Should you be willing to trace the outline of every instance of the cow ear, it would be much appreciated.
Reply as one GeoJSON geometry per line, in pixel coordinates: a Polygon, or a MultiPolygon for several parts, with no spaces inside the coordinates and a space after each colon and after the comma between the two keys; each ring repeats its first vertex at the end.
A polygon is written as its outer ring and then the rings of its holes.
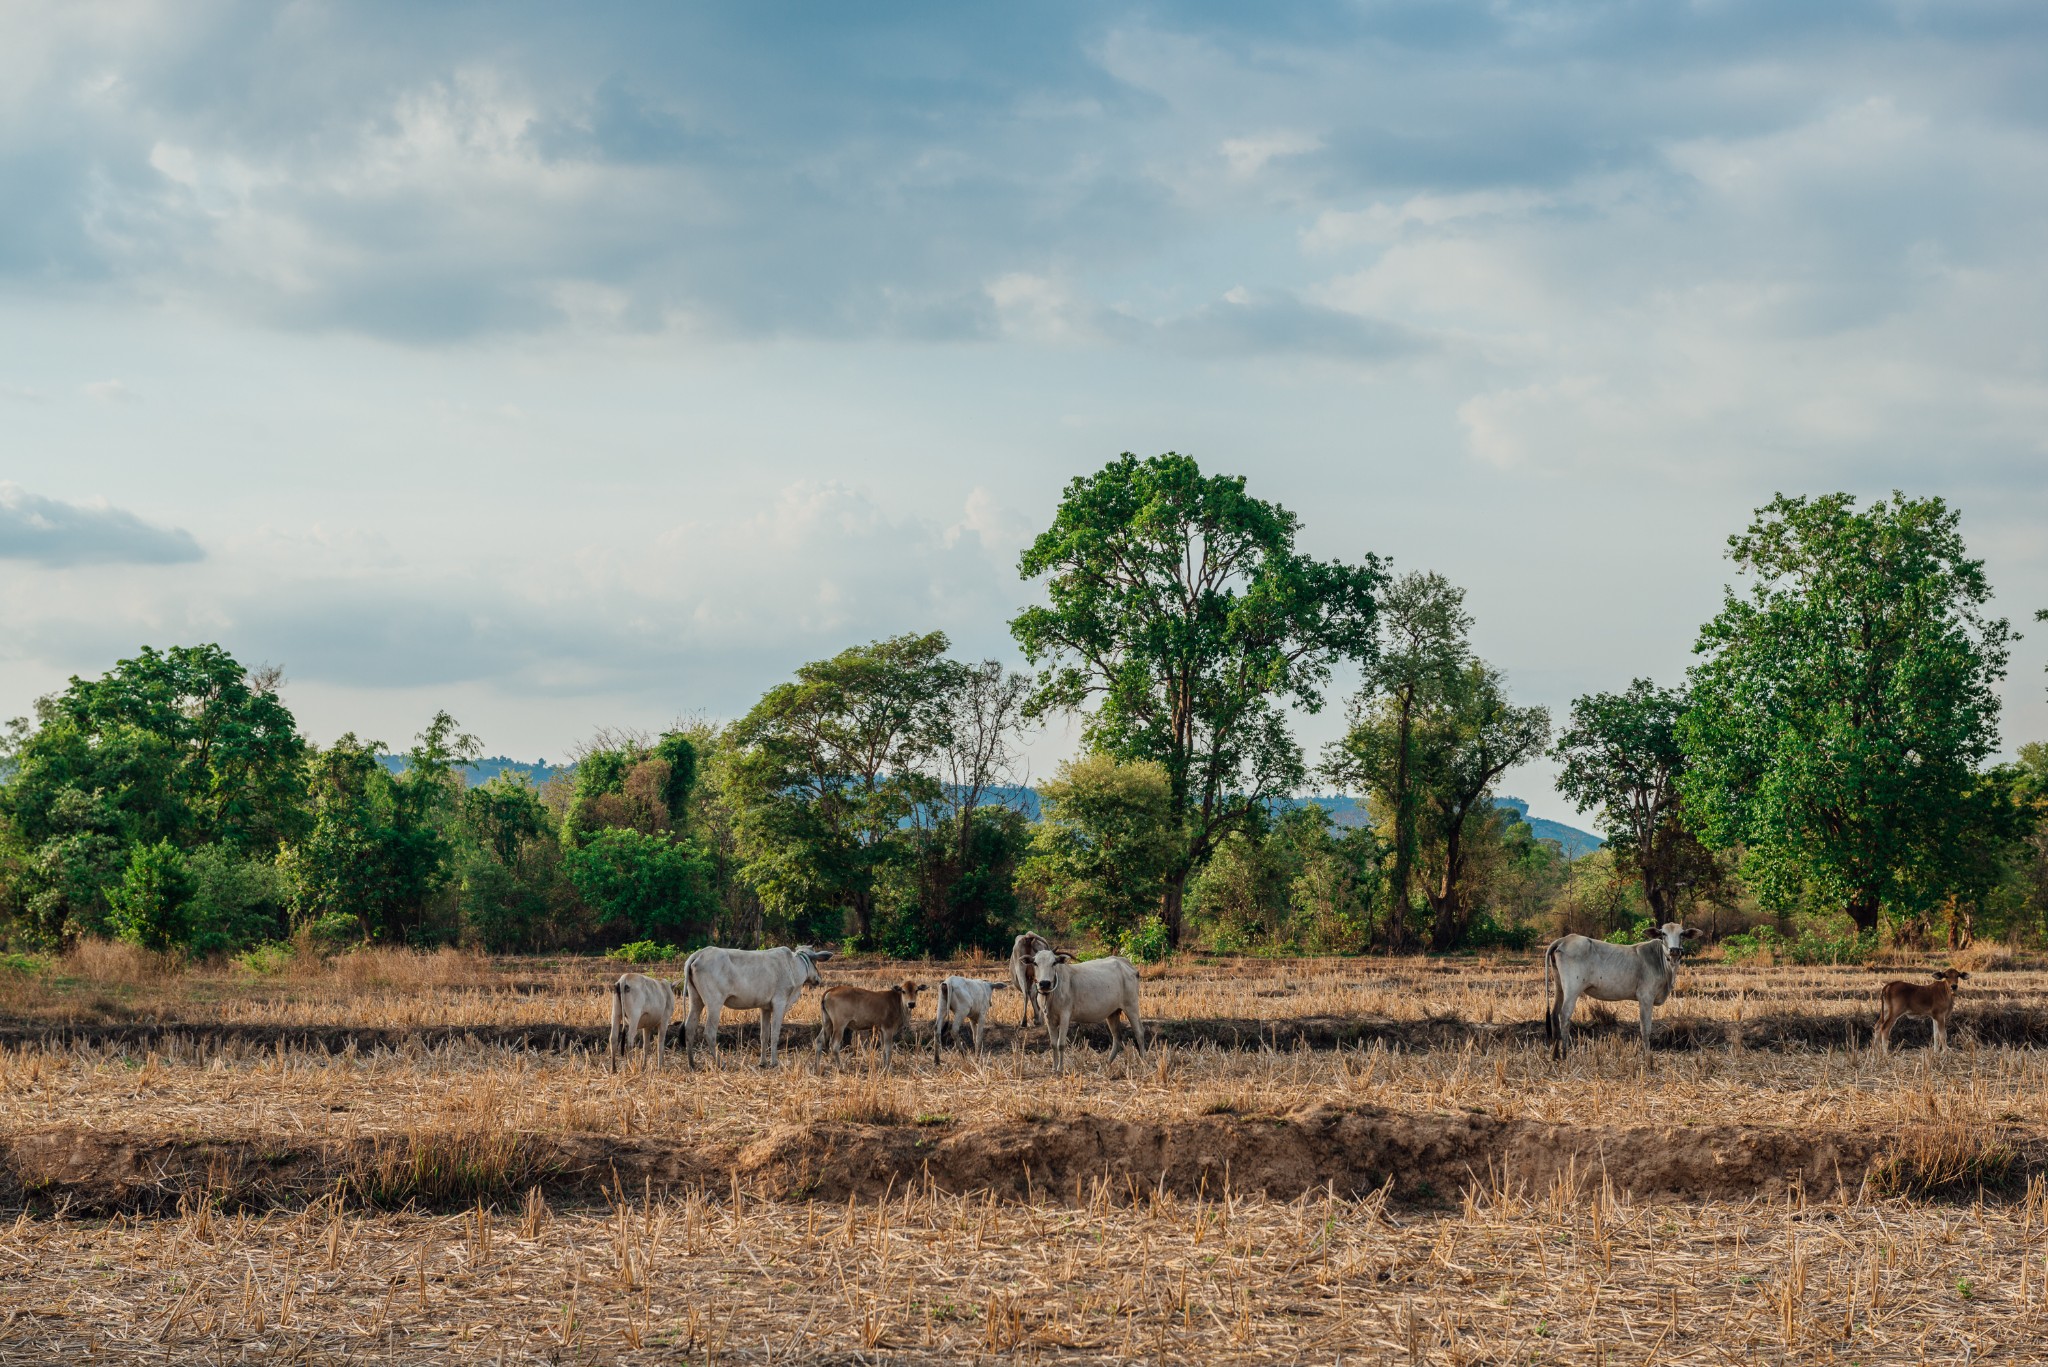
{"type": "Polygon", "coordinates": [[[1967,972],[1959,972],[1957,978],[1967,980],[1971,975],[1967,972]]]}
{"type": "Polygon", "coordinates": [[[1688,927],[1683,930],[1683,939],[1690,940],[1700,938],[1704,933],[1697,928],[1688,927]]]}
{"type": "Polygon", "coordinates": [[[1054,950],[1056,961],[1061,962],[1070,962],[1074,961],[1075,957],[1073,953],[1062,950],[1054,950]]]}
{"type": "Polygon", "coordinates": [[[809,956],[815,961],[827,961],[835,958],[835,951],[814,949],[809,952],[809,956]]]}

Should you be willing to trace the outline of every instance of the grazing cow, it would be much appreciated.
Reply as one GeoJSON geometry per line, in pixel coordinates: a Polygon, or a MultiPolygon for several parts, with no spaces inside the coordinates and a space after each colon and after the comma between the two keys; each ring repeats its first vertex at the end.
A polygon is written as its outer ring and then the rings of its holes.
{"type": "Polygon", "coordinates": [[[907,980],[880,991],[841,984],[827,988],[821,999],[821,1023],[814,1052],[821,1059],[829,1040],[835,1061],[840,1055],[847,1035],[858,1032],[876,1032],[882,1041],[884,1067],[891,1067],[894,1038],[910,1025],[921,985],[907,980]]]}
{"type": "Polygon", "coordinates": [[[1890,1051],[1890,1031],[1899,1020],[1913,1016],[1929,1017],[1933,1027],[1933,1047],[1936,1052],[1945,1051],[1947,1035],[1956,991],[1960,981],[1968,978],[1968,973],[1949,968],[1935,973],[1932,983],[1893,981],[1886,984],[1880,994],[1881,1008],[1872,1043],[1881,1055],[1890,1051]]]}
{"type": "Polygon", "coordinates": [[[992,1015],[993,994],[1012,985],[949,975],[937,989],[937,1012],[934,1045],[935,1061],[940,1060],[945,1031],[949,1022],[954,1026],[956,1039],[970,1023],[977,1057],[982,1056],[984,1028],[992,1015]]]}
{"type": "Polygon", "coordinates": [[[807,985],[825,986],[816,963],[833,958],[833,953],[805,945],[756,951],[709,947],[697,950],[685,961],[683,982],[687,998],[684,1036],[686,1059],[693,1068],[700,1014],[705,1018],[702,1029],[708,1029],[714,1065],[717,1059],[717,1034],[723,1009],[760,1010],[762,1035],[760,1067],[772,1066],[778,1058],[781,1029],[785,1015],[807,985]]]}
{"type": "Polygon", "coordinates": [[[665,1035],[674,1011],[677,996],[675,983],[632,972],[621,975],[609,988],[611,1007],[611,1028],[608,1049],[610,1067],[617,1072],[622,1049],[640,1048],[643,1064],[648,1043],[653,1043],[657,1070],[662,1064],[665,1035]]]}
{"type": "Polygon", "coordinates": [[[1676,971],[1689,941],[1699,936],[1700,932],[1672,921],[1661,926],[1653,939],[1634,945],[1617,945],[1571,934],[1549,944],[1544,957],[1546,995],[1545,1036],[1559,1057],[1570,1046],[1570,1019],[1581,994],[1602,1001],[1636,1000],[1639,1004],[1643,1048],[1647,1054],[1651,1043],[1653,1008],[1667,1000],[1675,981],[1676,971]]]}
{"type": "Polygon", "coordinates": [[[1119,1016],[1129,1024],[1138,1053],[1143,1056],[1145,1049],[1136,969],[1121,956],[1076,963],[1071,954],[1047,948],[1038,951],[1034,960],[1034,979],[1039,1005],[1047,1025],[1056,1072],[1063,1071],[1067,1037],[1072,1025],[1103,1023],[1110,1029],[1112,1048],[1107,1060],[1112,1061],[1121,1053],[1121,1036],[1116,1022],[1119,1016]]]}
{"type": "Polygon", "coordinates": [[[1045,1023],[1042,1005],[1038,1000],[1038,994],[1034,989],[1036,956],[1042,951],[1053,950],[1051,944],[1035,933],[1027,932],[1016,937],[1010,961],[1012,981],[1023,999],[1023,1012],[1020,1018],[1020,1028],[1029,1027],[1035,1012],[1040,1023],[1045,1023]]]}

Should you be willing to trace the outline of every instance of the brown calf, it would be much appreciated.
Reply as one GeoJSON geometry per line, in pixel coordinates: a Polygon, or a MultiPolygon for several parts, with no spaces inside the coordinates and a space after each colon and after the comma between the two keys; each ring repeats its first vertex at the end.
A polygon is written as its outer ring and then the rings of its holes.
{"type": "Polygon", "coordinates": [[[897,1034],[909,1025],[921,986],[908,980],[880,991],[840,984],[827,988],[821,999],[821,1023],[815,1052],[821,1059],[829,1039],[835,1059],[839,1056],[846,1038],[852,1032],[877,1031],[883,1043],[885,1068],[891,1065],[893,1042],[897,1034]]]}
{"type": "Polygon", "coordinates": [[[1932,983],[1893,981],[1886,984],[1881,991],[1881,1008],[1873,1040],[1880,1054],[1889,1052],[1891,1028],[1900,1020],[1912,1016],[1923,1016],[1932,1019],[1935,1051],[1945,1050],[1947,1033],[1958,983],[1970,975],[1950,968],[1936,973],[1932,983]]]}

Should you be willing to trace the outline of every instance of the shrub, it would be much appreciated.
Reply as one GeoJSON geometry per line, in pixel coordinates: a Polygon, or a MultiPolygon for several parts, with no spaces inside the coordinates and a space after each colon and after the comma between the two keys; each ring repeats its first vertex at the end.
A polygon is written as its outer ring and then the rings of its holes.
{"type": "Polygon", "coordinates": [[[674,946],[650,940],[640,940],[623,945],[615,952],[615,956],[629,963],[635,964],[668,962],[681,956],[685,952],[674,946]]]}
{"type": "Polygon", "coordinates": [[[109,924],[118,939],[151,951],[163,951],[186,942],[189,930],[188,908],[198,887],[185,857],[168,839],[149,846],[136,846],[120,885],[109,893],[109,924]]]}
{"type": "Polygon", "coordinates": [[[1170,944],[1166,927],[1159,916],[1153,914],[1146,916],[1135,926],[1121,934],[1118,939],[1119,951],[1126,957],[1137,963],[1155,963],[1164,960],[1170,952],[1170,944]]]}
{"type": "Polygon", "coordinates": [[[187,944],[196,955],[205,956],[228,954],[275,939],[283,932],[288,894],[283,876],[272,860],[243,858],[224,845],[210,845],[196,850],[187,858],[194,886],[187,917],[187,944]]]}
{"type": "Polygon", "coordinates": [[[355,916],[342,912],[329,912],[303,923],[299,934],[315,952],[335,952],[362,939],[362,926],[355,916]]]}
{"type": "Polygon", "coordinates": [[[289,943],[267,942],[252,947],[233,957],[233,962],[245,971],[261,976],[274,976],[291,966],[295,957],[293,948],[289,943]]]}

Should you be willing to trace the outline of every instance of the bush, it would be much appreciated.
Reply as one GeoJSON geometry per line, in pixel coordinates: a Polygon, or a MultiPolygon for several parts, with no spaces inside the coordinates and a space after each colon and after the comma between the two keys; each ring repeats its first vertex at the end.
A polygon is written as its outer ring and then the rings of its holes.
{"type": "Polygon", "coordinates": [[[1839,928],[1823,929],[1810,926],[1802,928],[1796,936],[1788,937],[1768,924],[1743,934],[1730,936],[1722,941],[1724,960],[1730,963],[1760,960],[1776,963],[1803,965],[1859,964],[1870,962],[1878,948],[1876,929],[1860,933],[1839,928]]]}
{"type": "Polygon", "coordinates": [[[347,913],[329,912],[302,924],[298,933],[315,952],[331,953],[362,940],[362,927],[357,918],[347,913]]]}
{"type": "Polygon", "coordinates": [[[234,956],[233,962],[245,971],[261,976],[275,976],[291,966],[295,958],[293,947],[289,943],[269,942],[254,946],[234,956]]]}
{"type": "Polygon", "coordinates": [[[195,954],[205,957],[232,953],[279,938],[283,932],[288,894],[283,876],[273,861],[243,858],[224,845],[210,845],[196,850],[187,858],[195,889],[188,908],[187,944],[195,954]]]}
{"type": "Polygon", "coordinates": [[[712,874],[711,862],[698,845],[639,832],[628,828],[607,828],[596,833],[583,846],[565,853],[565,872],[583,898],[605,918],[606,927],[636,933],[638,938],[651,938],[664,933],[678,933],[709,920],[713,909],[710,887],[712,874]]]}
{"type": "Polygon", "coordinates": [[[1155,963],[1164,960],[1170,952],[1170,943],[1166,927],[1160,917],[1155,914],[1145,916],[1137,925],[1118,936],[1119,952],[1134,962],[1143,963],[1155,963]]]}
{"type": "Polygon", "coordinates": [[[1503,924],[1491,910],[1482,910],[1474,915],[1458,943],[1458,948],[1467,950],[1492,949],[1525,950],[1533,947],[1537,938],[1537,931],[1531,926],[1503,924]]]}
{"type": "Polygon", "coordinates": [[[656,963],[668,962],[682,956],[684,951],[674,946],[650,940],[640,940],[623,945],[615,952],[615,956],[631,964],[656,963]]]}
{"type": "Polygon", "coordinates": [[[185,856],[167,839],[152,845],[135,847],[121,884],[109,893],[109,925],[119,940],[158,953],[186,942],[189,931],[188,909],[197,887],[185,856]]]}

